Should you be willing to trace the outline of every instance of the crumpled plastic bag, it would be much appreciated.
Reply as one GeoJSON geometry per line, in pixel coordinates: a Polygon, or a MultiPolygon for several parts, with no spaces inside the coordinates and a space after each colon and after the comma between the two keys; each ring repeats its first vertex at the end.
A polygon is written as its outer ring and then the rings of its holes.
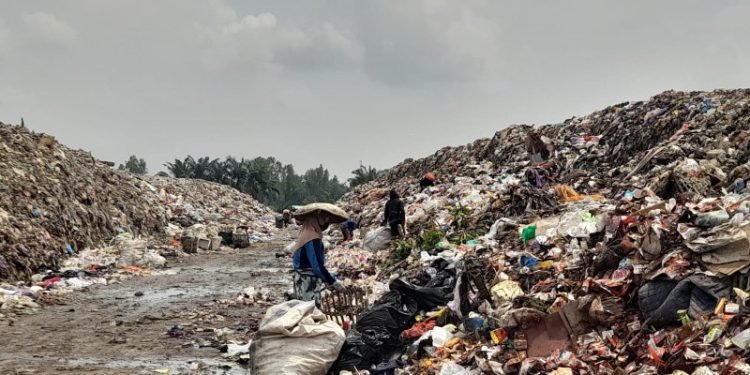
{"type": "Polygon", "coordinates": [[[491,292],[493,296],[498,302],[502,302],[511,301],[518,297],[524,296],[525,294],[519,283],[515,281],[511,280],[506,280],[499,283],[492,287],[491,292]]]}
{"type": "Polygon", "coordinates": [[[443,327],[434,327],[430,332],[432,339],[433,345],[437,348],[444,347],[446,342],[453,338],[453,334],[449,331],[443,327]]]}
{"type": "Polygon", "coordinates": [[[701,366],[694,370],[691,374],[692,375],[717,375],[717,373],[711,370],[709,367],[705,366],[701,366]]]}
{"type": "Polygon", "coordinates": [[[532,224],[524,228],[521,233],[521,238],[524,243],[528,242],[529,240],[533,240],[536,236],[536,225],[532,224]]]}
{"type": "Polygon", "coordinates": [[[557,231],[560,236],[568,236],[578,238],[588,238],[591,234],[599,232],[605,229],[607,220],[607,215],[594,215],[587,211],[577,211],[575,212],[569,212],[562,215],[557,231]]]}
{"type": "Polygon", "coordinates": [[[439,272],[424,286],[420,286],[410,283],[402,278],[394,280],[388,287],[392,290],[396,290],[411,298],[415,299],[418,303],[420,308],[424,310],[431,310],[440,306],[444,306],[453,299],[454,288],[456,283],[455,274],[445,270],[439,272]]]}
{"type": "Polygon", "coordinates": [[[742,331],[736,335],[731,339],[732,343],[741,349],[745,350],[746,349],[750,348],[750,328],[742,331]]]}
{"type": "Polygon", "coordinates": [[[464,368],[464,367],[457,364],[453,362],[445,362],[441,368],[439,375],[468,375],[471,373],[464,368]]]}
{"type": "Polygon", "coordinates": [[[490,239],[495,239],[499,231],[508,227],[515,227],[518,225],[509,219],[501,218],[494,222],[487,234],[483,238],[490,239]]]}

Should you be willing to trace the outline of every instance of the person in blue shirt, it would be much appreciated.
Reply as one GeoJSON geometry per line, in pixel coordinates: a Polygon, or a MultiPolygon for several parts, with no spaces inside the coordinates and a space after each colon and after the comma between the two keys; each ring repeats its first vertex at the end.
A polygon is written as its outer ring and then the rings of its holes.
{"type": "Polygon", "coordinates": [[[355,220],[350,219],[340,225],[341,230],[343,237],[342,243],[343,243],[353,240],[353,231],[359,228],[359,223],[355,220]]]}
{"type": "Polygon", "coordinates": [[[294,275],[294,288],[295,298],[304,301],[318,300],[320,296],[320,283],[323,282],[333,287],[337,290],[343,289],[343,284],[325,268],[325,249],[322,240],[322,232],[327,229],[330,223],[330,216],[321,210],[302,217],[302,228],[298,239],[294,246],[295,252],[293,257],[294,275]]]}

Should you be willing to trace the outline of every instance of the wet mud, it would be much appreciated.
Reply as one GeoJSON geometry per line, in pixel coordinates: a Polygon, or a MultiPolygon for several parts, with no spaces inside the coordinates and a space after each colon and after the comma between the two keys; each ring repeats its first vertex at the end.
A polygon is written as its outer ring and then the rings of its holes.
{"type": "Polygon", "coordinates": [[[244,250],[225,250],[170,260],[169,268],[154,271],[150,276],[135,277],[118,284],[98,285],[66,296],[62,305],[47,306],[35,315],[19,317],[12,325],[4,321],[0,329],[0,374],[155,374],[162,373],[177,374],[248,374],[247,370],[235,362],[222,358],[216,332],[223,330],[234,339],[247,339],[252,335],[269,304],[282,300],[284,293],[291,285],[291,263],[289,257],[276,257],[283,249],[284,243],[255,244],[244,250]],[[249,304],[231,303],[249,286],[268,289],[269,301],[249,304]]]}

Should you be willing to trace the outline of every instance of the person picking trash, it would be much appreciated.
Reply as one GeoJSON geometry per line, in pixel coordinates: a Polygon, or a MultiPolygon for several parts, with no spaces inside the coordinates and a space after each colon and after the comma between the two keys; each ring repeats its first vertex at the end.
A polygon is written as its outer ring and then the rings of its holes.
{"type": "Polygon", "coordinates": [[[321,291],[320,284],[323,282],[336,290],[344,289],[343,284],[325,268],[325,248],[322,240],[324,231],[328,228],[330,224],[340,222],[347,219],[344,215],[340,215],[339,212],[344,213],[339,208],[329,204],[311,204],[300,209],[295,216],[302,226],[298,239],[294,246],[295,252],[293,258],[294,273],[293,284],[295,298],[304,301],[319,300],[321,291]],[[328,211],[333,211],[329,206],[335,208],[334,214],[328,211]],[[315,207],[324,207],[328,209],[320,209],[315,207]]]}
{"type": "Polygon", "coordinates": [[[357,220],[350,219],[345,222],[340,224],[340,228],[343,236],[341,243],[350,242],[353,238],[353,231],[359,228],[359,224],[357,220]]]}
{"type": "Polygon", "coordinates": [[[293,220],[292,219],[292,214],[290,210],[288,209],[284,209],[282,213],[283,222],[283,226],[284,228],[288,227],[288,225],[292,224],[293,220]]]}
{"type": "Polygon", "coordinates": [[[404,205],[398,194],[395,190],[391,190],[389,194],[389,201],[386,203],[385,208],[383,225],[389,225],[392,237],[401,237],[405,232],[405,227],[406,221],[404,205]]]}
{"type": "Polygon", "coordinates": [[[424,189],[427,187],[435,186],[437,183],[437,177],[431,172],[427,172],[420,181],[419,184],[420,185],[420,189],[424,189]]]}

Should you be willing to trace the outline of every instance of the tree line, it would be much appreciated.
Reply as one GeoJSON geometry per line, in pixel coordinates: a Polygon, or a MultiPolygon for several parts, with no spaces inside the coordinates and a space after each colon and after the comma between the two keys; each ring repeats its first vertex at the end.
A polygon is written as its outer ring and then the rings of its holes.
{"type": "MultiPolygon", "coordinates": [[[[171,175],[177,178],[193,178],[206,180],[230,186],[238,190],[251,195],[260,202],[278,211],[297,205],[315,202],[335,202],[349,189],[376,179],[382,172],[370,166],[361,166],[352,172],[352,177],[347,180],[348,184],[343,183],[334,175],[321,165],[298,175],[291,164],[284,164],[273,157],[257,157],[253,159],[237,158],[229,156],[224,159],[205,157],[196,158],[188,156],[183,159],[177,159],[164,165],[170,173],[161,172],[156,175],[171,175]]],[[[133,154],[125,164],[120,164],[119,170],[144,176],[147,172],[146,162],[133,154]]]]}

